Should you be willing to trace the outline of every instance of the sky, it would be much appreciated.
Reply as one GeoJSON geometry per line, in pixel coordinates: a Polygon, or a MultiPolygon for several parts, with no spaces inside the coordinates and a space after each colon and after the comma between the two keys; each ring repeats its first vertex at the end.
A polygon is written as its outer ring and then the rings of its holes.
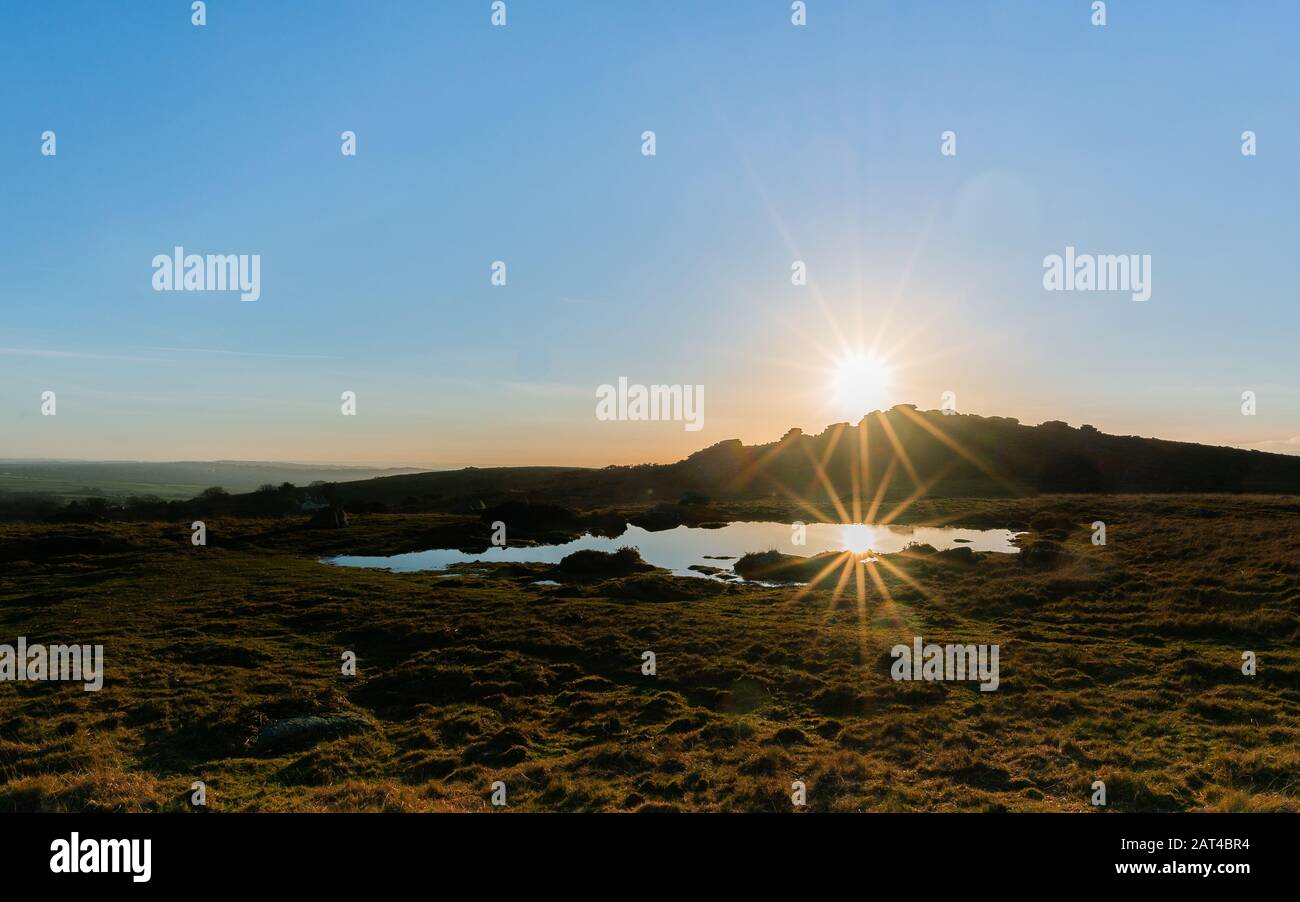
{"type": "Polygon", "coordinates": [[[205,26],[193,26],[189,0],[5,0],[0,22],[0,458],[237,459],[441,467],[669,462],[726,438],[759,443],[861,417],[836,389],[841,360],[867,355],[888,375],[862,398],[936,409],[950,391],[960,412],[1095,424],[1102,431],[1300,453],[1300,289],[1297,284],[1300,118],[1300,3],[1108,2],[1104,27],[1091,24],[1091,0],[807,0],[807,25],[794,26],[788,0],[506,0],[506,26],[492,25],[490,1],[210,0],[205,26]],[[1044,259],[1069,247],[1081,254],[1150,254],[1151,298],[1136,303],[1126,291],[1045,291],[1044,259]],[[187,253],[260,255],[260,298],[215,291],[154,291],[154,259],[181,245],[187,253]],[[631,384],[704,386],[700,425],[597,418],[597,388],[623,377],[631,384]],[[794,260],[806,264],[807,285],[791,284],[794,260]],[[492,285],[493,261],[506,263],[506,285],[492,285]],[[342,132],[356,134],[356,155],[342,154],[342,132]],[[1241,153],[1245,130],[1256,133],[1256,155],[1241,153]],[[42,415],[43,392],[55,392],[55,416],[42,415]],[[42,154],[45,131],[56,133],[56,154],[42,154]],[[342,414],[345,391],[355,392],[355,416],[342,414]]]}

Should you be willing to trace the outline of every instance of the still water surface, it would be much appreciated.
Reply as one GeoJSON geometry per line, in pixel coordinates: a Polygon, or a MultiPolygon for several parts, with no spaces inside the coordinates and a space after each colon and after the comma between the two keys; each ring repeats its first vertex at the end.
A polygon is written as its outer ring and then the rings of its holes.
{"type": "Polygon", "coordinates": [[[693,564],[730,569],[733,560],[746,553],[774,549],[790,554],[809,556],[826,551],[897,552],[913,542],[928,544],[940,550],[964,545],[978,552],[1018,553],[1018,548],[1010,542],[1017,533],[1004,529],[971,529],[915,526],[811,523],[806,526],[806,544],[796,547],[792,541],[792,525],[780,522],[734,522],[715,529],[680,526],[673,529],[652,532],[632,525],[617,539],[586,535],[564,544],[517,547],[493,547],[482,553],[468,553],[453,549],[439,549],[388,556],[343,556],[326,559],[326,563],[352,567],[381,568],[402,572],[446,569],[449,565],[467,562],[507,562],[556,563],[572,552],[585,549],[612,551],[624,546],[636,547],[647,562],[685,576],[703,575],[689,569],[693,564]]]}

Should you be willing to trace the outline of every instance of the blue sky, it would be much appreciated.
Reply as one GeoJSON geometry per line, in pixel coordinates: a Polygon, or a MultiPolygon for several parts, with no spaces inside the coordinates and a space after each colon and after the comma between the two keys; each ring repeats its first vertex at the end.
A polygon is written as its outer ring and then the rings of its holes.
{"type": "Polygon", "coordinates": [[[836,358],[862,347],[890,366],[889,400],[933,408],[952,390],[963,412],[1093,423],[1105,431],[1300,452],[1300,293],[1296,281],[1300,5],[1108,2],[1108,25],[1092,27],[1088,0],[953,3],[809,0],[807,27],[791,26],[788,2],[507,2],[508,26],[491,27],[488,2],[209,2],[207,26],[191,26],[189,2],[6,2],[0,12],[0,215],[0,457],[227,458],[421,465],[594,464],[673,460],[722,438],[763,441],[853,418],[829,398],[836,358]],[[179,245],[192,252],[261,254],[261,300],[242,304],[233,293],[153,292],[151,260],[179,245]],[[1044,292],[1042,259],[1070,245],[1083,252],[1152,255],[1152,300],[1134,304],[1125,293],[1044,292]],[[634,382],[706,386],[705,427],[596,420],[595,388],[622,375],[634,382]],[[358,417],[340,416],[341,391],[357,392],[358,417]],[[789,284],[794,259],[809,264],[809,286],[789,284]],[[508,286],[489,284],[491,261],[507,262],[508,286]],[[57,392],[58,416],[39,415],[44,390],[57,392]],[[957,156],[939,154],[942,131],[957,132],[957,156]],[[1242,156],[1240,134],[1257,132],[1259,155],[1242,156]],[[44,130],[57,132],[58,156],[40,155],[44,130]],[[357,133],[357,156],[340,154],[341,131],[357,133]],[[1241,391],[1257,393],[1257,416],[1241,415],[1241,391]],[[645,129],[657,132],[657,156],[640,154],[645,129]]]}

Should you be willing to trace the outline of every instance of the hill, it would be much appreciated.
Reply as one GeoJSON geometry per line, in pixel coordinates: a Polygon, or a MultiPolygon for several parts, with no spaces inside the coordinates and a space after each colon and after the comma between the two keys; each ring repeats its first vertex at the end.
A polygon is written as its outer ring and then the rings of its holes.
{"type": "Polygon", "coordinates": [[[161,462],[129,461],[29,460],[0,460],[0,492],[37,494],[63,498],[154,496],[166,500],[191,499],[208,487],[219,486],[232,493],[250,492],[267,483],[278,484],[289,481],[302,486],[315,481],[341,482],[417,471],[408,469],[243,461],[161,462]]]}
{"type": "Polygon", "coordinates": [[[800,498],[817,501],[862,499],[864,506],[879,492],[882,499],[896,499],[920,492],[931,497],[1016,497],[1044,493],[1300,493],[1300,457],[1132,436],[1109,435],[1087,425],[1076,428],[1057,420],[1030,427],[1010,418],[919,411],[909,404],[865,416],[858,424],[838,423],[813,436],[793,428],[778,441],[757,445],[725,440],[669,465],[610,466],[602,469],[528,468],[469,469],[358,481],[337,487],[340,500],[349,505],[382,505],[392,510],[465,510],[518,498],[580,507],[670,501],[697,494],[719,499],[800,498]]]}

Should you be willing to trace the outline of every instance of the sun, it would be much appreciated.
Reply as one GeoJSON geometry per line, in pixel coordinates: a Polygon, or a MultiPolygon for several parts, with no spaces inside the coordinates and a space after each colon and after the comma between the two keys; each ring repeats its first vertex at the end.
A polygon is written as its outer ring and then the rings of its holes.
{"type": "Polygon", "coordinates": [[[892,376],[889,368],[876,358],[861,354],[853,354],[842,358],[834,365],[830,390],[831,398],[841,412],[855,418],[862,416],[873,410],[887,408],[889,404],[889,392],[892,376]]]}

